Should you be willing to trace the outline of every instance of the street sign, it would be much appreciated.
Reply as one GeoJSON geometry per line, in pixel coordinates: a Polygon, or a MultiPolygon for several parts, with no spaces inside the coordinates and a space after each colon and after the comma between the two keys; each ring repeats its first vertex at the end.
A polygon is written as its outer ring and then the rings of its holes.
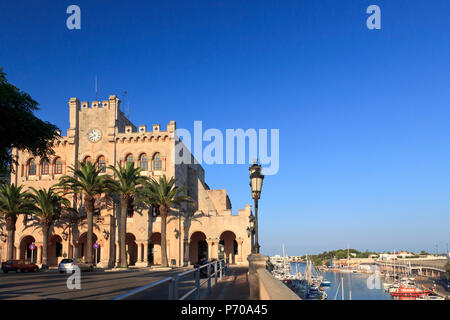
{"type": "Polygon", "coordinates": [[[32,250],[34,250],[36,248],[35,243],[34,245],[33,243],[29,245],[29,249],[32,250]]]}
{"type": "Polygon", "coordinates": [[[96,242],[93,246],[94,249],[98,249],[100,245],[97,243],[96,242]]]}

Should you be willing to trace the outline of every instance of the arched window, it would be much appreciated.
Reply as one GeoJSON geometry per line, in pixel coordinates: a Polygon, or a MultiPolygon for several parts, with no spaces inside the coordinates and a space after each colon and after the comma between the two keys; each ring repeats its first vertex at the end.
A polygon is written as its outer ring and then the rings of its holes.
{"type": "Polygon", "coordinates": [[[125,159],[126,164],[129,163],[134,163],[133,156],[132,154],[128,154],[125,159]]]}
{"type": "Polygon", "coordinates": [[[41,163],[41,175],[48,175],[49,173],[49,162],[45,160],[44,159],[41,163]]]}
{"type": "Polygon", "coordinates": [[[92,158],[90,156],[86,156],[83,161],[84,164],[91,163],[92,165],[92,158]]]}
{"type": "Polygon", "coordinates": [[[28,175],[36,175],[36,164],[34,159],[30,159],[28,163],[28,175]]]}
{"type": "Polygon", "coordinates": [[[105,157],[103,156],[99,156],[97,161],[97,165],[98,169],[101,169],[101,173],[106,172],[106,164],[105,157]]]}
{"type": "Polygon", "coordinates": [[[162,161],[160,157],[160,154],[158,153],[156,153],[153,158],[153,170],[162,170],[162,161]]]}
{"type": "Polygon", "coordinates": [[[139,162],[140,168],[145,171],[149,170],[148,169],[148,161],[147,156],[146,154],[142,154],[140,157],[139,162]]]}
{"type": "Polygon", "coordinates": [[[60,159],[59,157],[54,160],[54,174],[62,174],[62,162],[61,157],[60,159]]]}

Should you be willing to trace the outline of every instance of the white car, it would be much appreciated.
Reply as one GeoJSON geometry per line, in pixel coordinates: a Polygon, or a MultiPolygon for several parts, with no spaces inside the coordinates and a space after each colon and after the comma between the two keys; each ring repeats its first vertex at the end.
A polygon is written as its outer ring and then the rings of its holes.
{"type": "Polygon", "coordinates": [[[76,259],[68,258],[70,259],[63,259],[60,263],[58,269],[59,273],[75,273],[75,271],[77,267],[82,271],[87,271],[92,272],[94,268],[92,264],[89,264],[82,261],[80,261],[76,259]]]}

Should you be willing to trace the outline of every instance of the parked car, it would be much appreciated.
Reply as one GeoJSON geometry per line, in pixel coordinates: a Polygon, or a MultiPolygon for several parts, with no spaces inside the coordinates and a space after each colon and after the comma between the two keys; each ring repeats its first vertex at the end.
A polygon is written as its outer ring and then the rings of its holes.
{"type": "Polygon", "coordinates": [[[70,258],[66,259],[62,259],[58,267],[58,271],[61,273],[75,273],[75,271],[77,267],[82,271],[87,271],[92,272],[94,268],[93,264],[89,264],[81,260],[74,259],[70,258]]]}
{"type": "Polygon", "coordinates": [[[4,273],[8,273],[9,271],[22,272],[31,271],[36,272],[40,269],[37,265],[26,260],[9,260],[7,261],[2,263],[2,269],[4,273]]]}

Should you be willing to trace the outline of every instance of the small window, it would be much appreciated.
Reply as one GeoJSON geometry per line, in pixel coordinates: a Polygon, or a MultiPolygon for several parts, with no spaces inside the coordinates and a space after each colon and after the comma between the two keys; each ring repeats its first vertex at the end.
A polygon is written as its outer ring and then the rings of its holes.
{"type": "Polygon", "coordinates": [[[147,171],[148,169],[148,160],[146,154],[142,154],[140,158],[139,165],[140,163],[140,167],[143,171],[147,171]]]}
{"type": "Polygon", "coordinates": [[[28,175],[36,175],[36,164],[34,159],[30,159],[32,160],[29,160],[28,167],[28,175]]]}
{"type": "Polygon", "coordinates": [[[55,159],[54,166],[54,174],[62,174],[62,162],[60,158],[56,158],[58,159],[55,159]]]}
{"type": "Polygon", "coordinates": [[[104,156],[100,156],[98,159],[97,163],[98,169],[100,169],[102,173],[106,172],[106,162],[104,156]]]}
{"type": "Polygon", "coordinates": [[[85,164],[91,163],[92,165],[92,160],[90,156],[86,156],[84,159],[83,163],[84,161],[84,165],[85,164]]]}
{"type": "Polygon", "coordinates": [[[134,162],[132,154],[130,154],[126,156],[125,160],[126,164],[129,163],[134,163],[134,162]]]}
{"type": "Polygon", "coordinates": [[[153,160],[153,170],[157,171],[158,170],[162,170],[162,161],[160,157],[160,154],[158,153],[156,153],[153,160]]]}
{"type": "Polygon", "coordinates": [[[41,164],[41,175],[48,175],[49,173],[49,162],[47,161],[43,161],[41,164]]]}
{"type": "Polygon", "coordinates": [[[156,217],[159,216],[159,208],[156,206],[152,206],[151,209],[152,213],[152,217],[156,217]]]}

